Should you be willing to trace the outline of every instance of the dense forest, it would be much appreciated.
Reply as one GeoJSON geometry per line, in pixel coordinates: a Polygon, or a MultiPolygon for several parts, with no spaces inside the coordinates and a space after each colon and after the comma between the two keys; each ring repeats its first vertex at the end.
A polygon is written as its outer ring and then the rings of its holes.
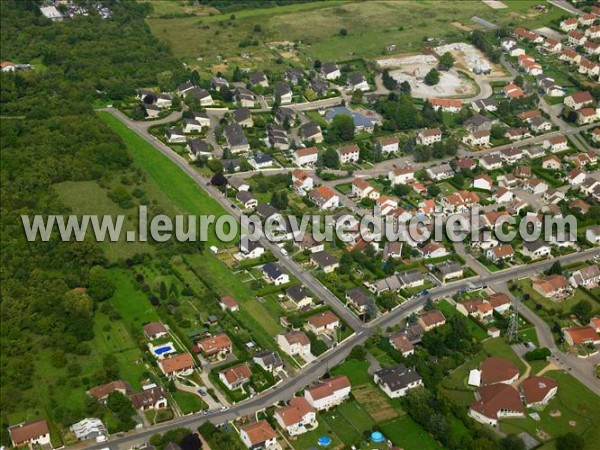
{"type": "MultiPolygon", "coordinates": [[[[148,6],[134,2],[103,2],[113,10],[112,19],[102,20],[93,14],[62,22],[52,22],[40,16],[37,1],[4,0],[1,6],[1,60],[33,64],[33,70],[2,73],[0,81],[1,217],[1,244],[2,270],[0,274],[1,310],[1,354],[0,375],[2,423],[2,444],[6,443],[6,425],[11,412],[26,409],[39,414],[44,407],[46,416],[63,423],[71,418],[59,398],[39,399],[34,386],[36,361],[42,352],[50,352],[52,364],[66,364],[69,355],[84,355],[90,352],[94,312],[102,302],[111,296],[114,289],[105,273],[106,258],[96,241],[32,243],[26,241],[19,215],[59,214],[68,212],[53,189],[53,184],[65,181],[110,179],[115,174],[131,169],[131,161],[122,142],[94,113],[92,102],[117,100],[134,93],[135,88],[157,85],[156,74],[169,72],[175,83],[188,78],[181,63],[172,57],[168,48],[153,37],[144,21],[148,6]]],[[[111,377],[115,369],[107,360],[105,366],[95,377],[98,381],[111,377]]]]}

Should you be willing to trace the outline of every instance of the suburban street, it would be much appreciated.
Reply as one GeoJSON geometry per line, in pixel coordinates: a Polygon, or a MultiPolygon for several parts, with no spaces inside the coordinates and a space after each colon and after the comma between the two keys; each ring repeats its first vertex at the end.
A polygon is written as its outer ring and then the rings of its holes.
{"type": "MultiPolygon", "coordinates": [[[[301,370],[293,377],[287,379],[262,394],[242,402],[224,411],[219,411],[206,415],[198,414],[176,418],[172,421],[148,428],[114,436],[108,442],[109,447],[123,449],[144,444],[152,434],[183,426],[194,429],[207,420],[217,424],[230,421],[240,416],[253,413],[277,402],[289,399],[297,392],[318,379],[332,367],[342,362],[354,346],[364,344],[368,337],[379,330],[384,330],[420,310],[429,299],[434,300],[450,296],[463,289],[467,281],[479,286],[496,286],[507,292],[507,283],[518,278],[528,277],[547,269],[557,260],[566,265],[600,256],[600,247],[560,257],[487,274],[474,266],[477,276],[436,287],[429,290],[428,294],[409,300],[387,313],[368,323],[363,323],[334,295],[308,272],[283,254],[277,246],[264,238],[260,242],[277,257],[281,265],[322,299],[350,326],[355,330],[355,334],[331,349],[301,370]]],[[[223,207],[225,211],[239,219],[241,212],[219,191],[208,183],[208,179],[199,174],[186,160],[148,132],[149,124],[133,121],[119,111],[112,108],[105,109],[172,161],[223,207]]],[[[547,324],[521,304],[518,310],[535,325],[541,344],[550,348],[560,363],[592,391],[600,395],[600,382],[594,377],[589,363],[581,362],[575,357],[559,352],[554,343],[552,334],[547,324]]],[[[104,443],[90,445],[86,448],[100,449],[108,446],[104,443]]]]}

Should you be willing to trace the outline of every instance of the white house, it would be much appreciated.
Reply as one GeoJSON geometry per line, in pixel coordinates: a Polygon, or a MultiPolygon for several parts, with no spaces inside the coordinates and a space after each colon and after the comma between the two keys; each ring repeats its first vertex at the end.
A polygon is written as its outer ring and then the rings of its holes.
{"type": "Polygon", "coordinates": [[[424,145],[428,146],[433,144],[437,142],[441,142],[442,138],[442,131],[438,127],[434,129],[425,129],[421,131],[417,134],[417,143],[420,145],[424,145]]]}
{"type": "Polygon", "coordinates": [[[414,181],[414,171],[413,167],[409,165],[406,165],[402,167],[394,167],[388,174],[388,179],[391,181],[392,185],[401,184],[408,184],[414,181]]]}
{"type": "Polygon", "coordinates": [[[240,437],[242,441],[247,448],[252,450],[256,449],[267,450],[280,450],[280,446],[277,441],[277,433],[266,420],[261,420],[254,423],[247,425],[240,429],[240,437]]]}
{"type": "Polygon", "coordinates": [[[310,147],[306,148],[302,148],[298,149],[294,152],[294,156],[295,164],[299,166],[313,165],[317,163],[318,157],[318,149],[315,147],[310,147]]]}
{"type": "Polygon", "coordinates": [[[344,402],[349,396],[351,390],[351,386],[348,378],[344,375],[340,375],[323,380],[323,381],[318,384],[305,390],[304,397],[312,407],[319,411],[328,409],[344,402]]]}
{"type": "Polygon", "coordinates": [[[389,398],[396,398],[405,396],[407,391],[417,387],[422,386],[422,379],[414,367],[407,367],[402,364],[391,368],[381,369],[373,374],[374,381],[386,394],[389,398]]]}
{"type": "Polygon", "coordinates": [[[304,358],[311,355],[310,340],[304,332],[300,331],[293,331],[277,335],[277,343],[282,350],[287,354],[291,356],[299,355],[304,358]]]}
{"type": "Polygon", "coordinates": [[[341,164],[345,164],[353,162],[358,162],[360,158],[360,150],[357,144],[354,144],[342,147],[337,150],[341,164]]]}
{"type": "Polygon", "coordinates": [[[278,424],[291,436],[297,436],[318,427],[315,410],[304,397],[295,396],[290,400],[289,405],[275,409],[274,417],[278,424]]]}
{"type": "Polygon", "coordinates": [[[399,138],[396,136],[390,136],[384,137],[379,139],[377,143],[377,150],[381,153],[385,155],[392,153],[397,152],[399,148],[399,138]]]}
{"type": "Polygon", "coordinates": [[[27,445],[39,445],[41,446],[50,445],[50,434],[47,422],[44,420],[35,420],[37,421],[25,422],[9,427],[8,430],[12,443],[13,447],[19,447],[27,445]]]}
{"type": "Polygon", "coordinates": [[[473,187],[476,189],[481,189],[489,191],[492,190],[493,186],[493,180],[488,175],[484,174],[483,175],[479,175],[474,178],[473,183],[473,187]]]}
{"type": "Polygon", "coordinates": [[[263,275],[267,282],[277,286],[285,284],[289,282],[289,275],[282,271],[282,270],[278,263],[266,263],[262,268],[263,275]]]}

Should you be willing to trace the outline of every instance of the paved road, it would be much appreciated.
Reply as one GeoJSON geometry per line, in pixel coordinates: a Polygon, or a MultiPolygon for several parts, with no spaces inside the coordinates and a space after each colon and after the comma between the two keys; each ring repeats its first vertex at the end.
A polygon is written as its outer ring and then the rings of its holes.
{"type": "Polygon", "coordinates": [[[565,0],[548,0],[548,4],[549,3],[574,15],[579,15],[583,14],[583,12],[567,1],[565,0]]]}

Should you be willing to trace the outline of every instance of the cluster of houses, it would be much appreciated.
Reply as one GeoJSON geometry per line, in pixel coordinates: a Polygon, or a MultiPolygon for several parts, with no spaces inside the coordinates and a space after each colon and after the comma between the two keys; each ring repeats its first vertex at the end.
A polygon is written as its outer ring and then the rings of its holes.
{"type": "Polygon", "coordinates": [[[474,369],[469,373],[468,384],[476,388],[476,401],[470,405],[468,415],[478,422],[496,427],[499,420],[507,418],[524,418],[526,414],[526,409],[535,409],[546,406],[556,395],[558,390],[558,384],[554,379],[543,376],[530,375],[519,382],[519,370],[513,362],[507,359],[496,357],[489,357],[481,363],[478,369],[474,369]]]}

